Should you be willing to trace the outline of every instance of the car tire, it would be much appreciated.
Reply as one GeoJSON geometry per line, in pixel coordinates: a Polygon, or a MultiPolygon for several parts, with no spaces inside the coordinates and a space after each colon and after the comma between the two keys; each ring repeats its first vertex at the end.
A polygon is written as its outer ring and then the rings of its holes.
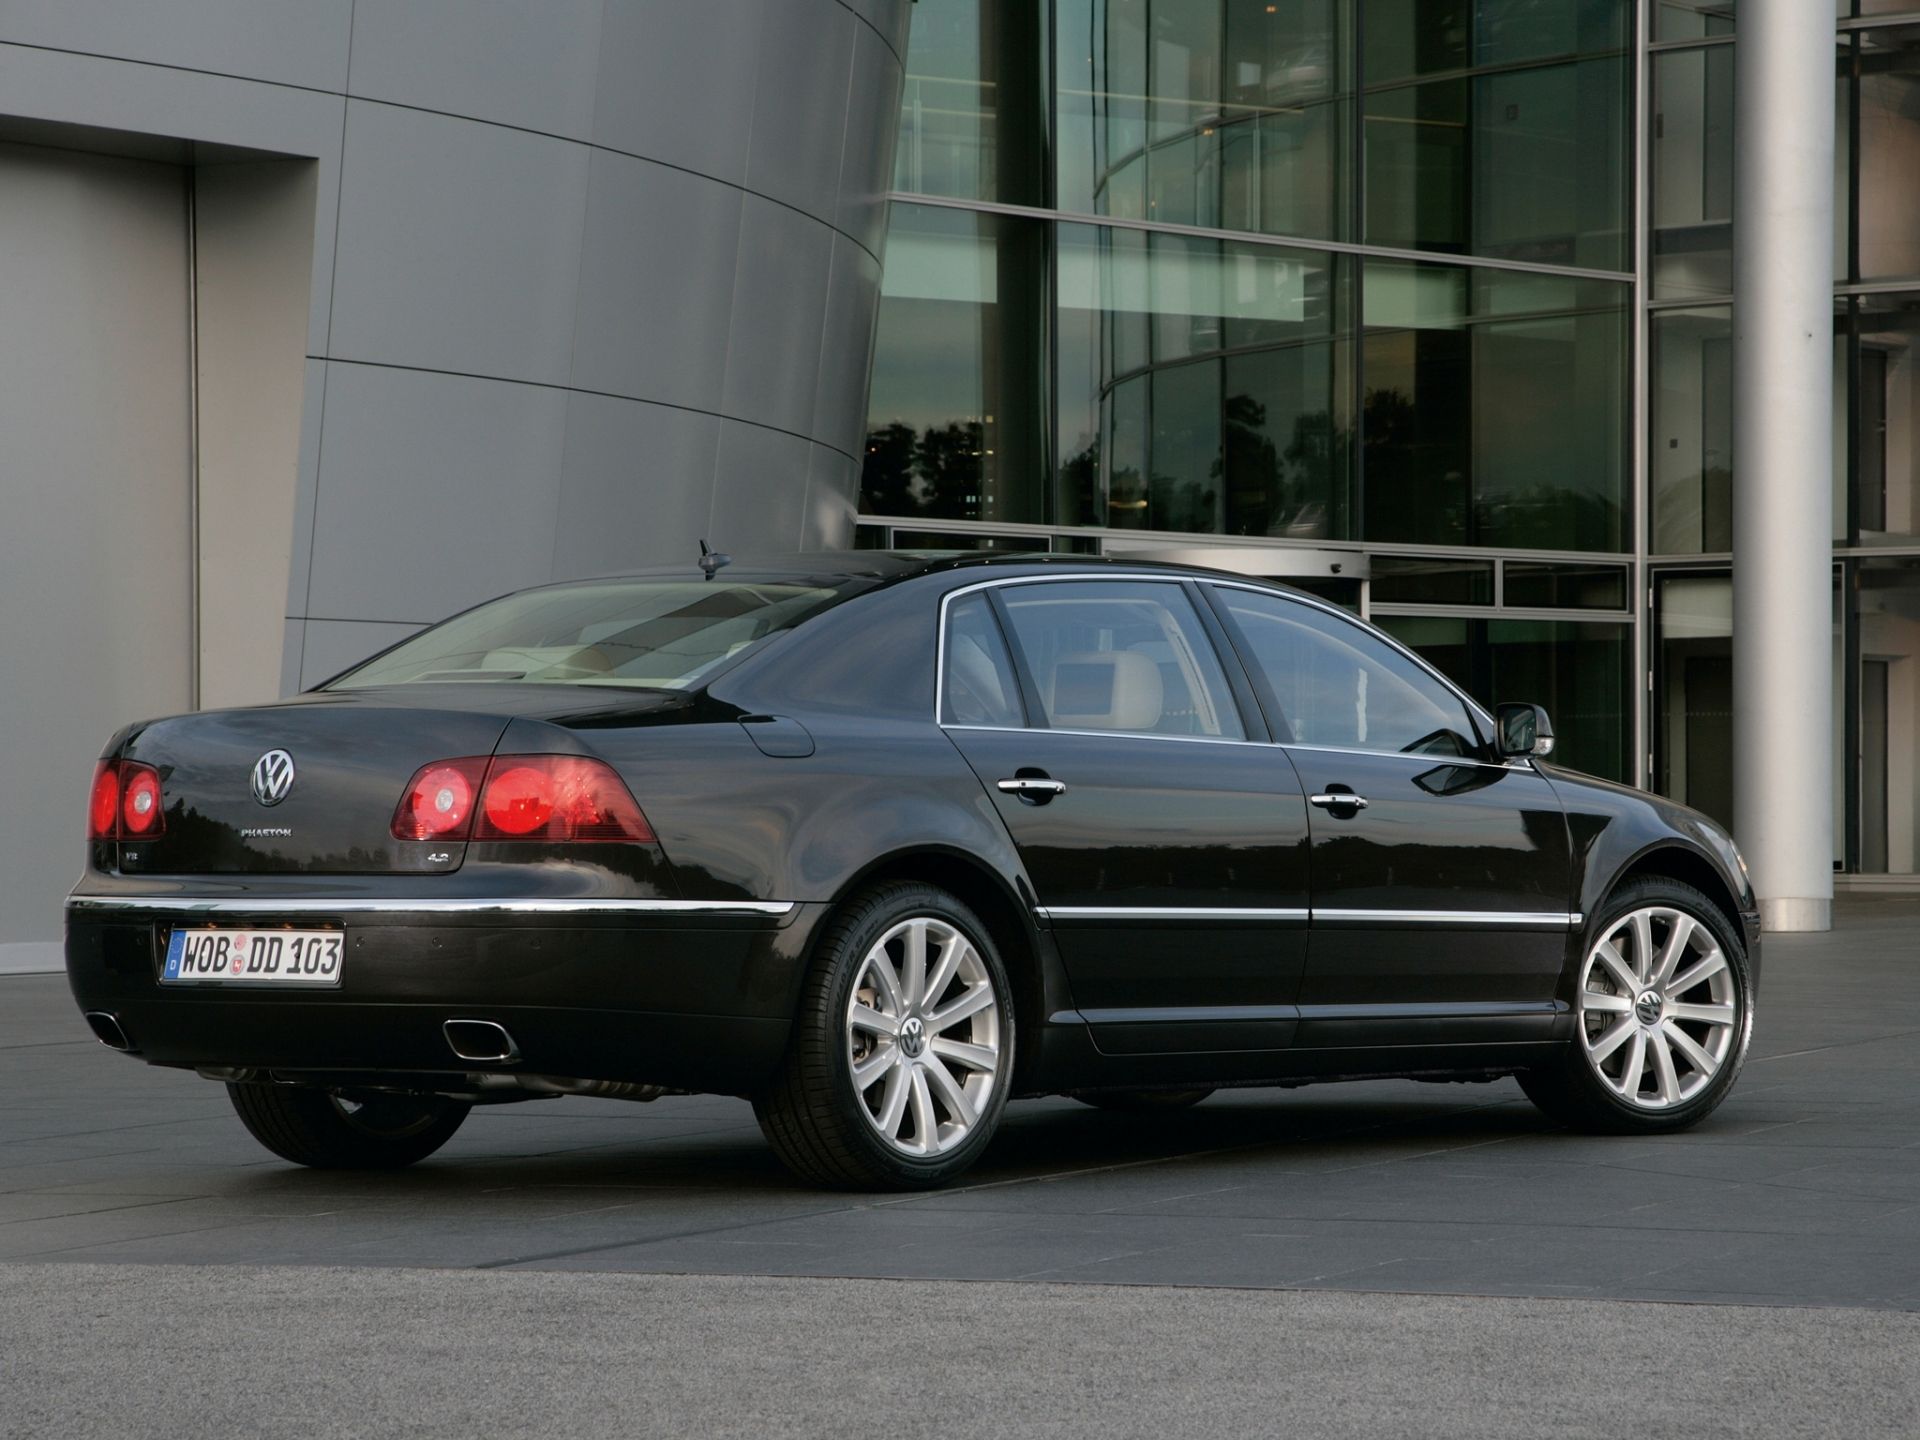
{"type": "Polygon", "coordinates": [[[1075,1093],[1072,1097],[1084,1104],[1103,1110],[1132,1113],[1168,1112],[1187,1109],[1199,1104],[1214,1093],[1213,1087],[1176,1090],[1118,1090],[1075,1093]]]}
{"type": "Polygon", "coordinates": [[[1724,1101],[1744,1061],[1752,1032],[1754,985],[1743,941],[1724,913],[1702,891],[1681,882],[1650,877],[1619,886],[1588,930],[1573,984],[1575,1035],[1550,1062],[1517,1075],[1524,1092],[1549,1117],[1576,1130],[1615,1134],[1668,1133],[1695,1125],[1724,1101]]]}
{"type": "Polygon", "coordinates": [[[788,1050],[778,1075],[752,1102],[761,1128],[780,1159],[803,1180],[829,1188],[899,1190],[937,1188],[970,1167],[990,1143],[1010,1089],[1015,1055],[1015,1012],[1007,972],[985,924],[959,899],[931,885],[893,881],[857,895],[828,921],[803,986],[788,1050]]]}
{"type": "Polygon", "coordinates": [[[465,1103],[437,1096],[372,1093],[343,1097],[319,1088],[262,1083],[228,1083],[227,1088],[232,1105],[249,1132],[267,1149],[293,1163],[320,1169],[393,1170],[408,1167],[438,1150],[459,1128],[472,1107],[465,1103]]]}

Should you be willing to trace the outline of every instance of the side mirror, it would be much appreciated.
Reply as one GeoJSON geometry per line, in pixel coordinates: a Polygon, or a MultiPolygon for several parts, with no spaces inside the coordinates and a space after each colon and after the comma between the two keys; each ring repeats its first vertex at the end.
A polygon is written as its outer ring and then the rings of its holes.
{"type": "Polygon", "coordinates": [[[1554,734],[1547,712],[1539,705],[1524,703],[1509,703],[1498,706],[1497,711],[1499,751],[1505,757],[1545,757],[1552,753],[1554,746],[1554,734]]]}

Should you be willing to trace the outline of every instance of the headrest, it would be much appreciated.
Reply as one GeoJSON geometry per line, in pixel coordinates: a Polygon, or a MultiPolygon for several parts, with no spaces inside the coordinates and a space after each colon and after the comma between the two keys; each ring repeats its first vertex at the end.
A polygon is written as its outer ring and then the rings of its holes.
{"type": "Polygon", "coordinates": [[[1058,657],[1048,675],[1044,699],[1053,726],[1066,729],[1154,731],[1163,713],[1164,693],[1159,668],[1149,657],[1134,651],[1077,652],[1058,657]]]}

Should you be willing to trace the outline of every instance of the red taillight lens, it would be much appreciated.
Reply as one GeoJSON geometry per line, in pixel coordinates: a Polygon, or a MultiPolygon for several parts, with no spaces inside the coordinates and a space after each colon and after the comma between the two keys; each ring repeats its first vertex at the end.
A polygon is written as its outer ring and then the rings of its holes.
{"type": "Polygon", "coordinates": [[[496,756],[484,789],[475,839],[577,842],[654,842],[655,836],[629,790],[605,762],[576,756],[496,756]]]}
{"type": "Polygon", "coordinates": [[[116,838],[116,824],[119,808],[119,781],[117,760],[101,761],[96,768],[89,805],[88,835],[91,840],[112,840],[116,838]]]}
{"type": "Polygon", "coordinates": [[[483,756],[437,762],[421,768],[411,780],[392,821],[391,834],[401,840],[464,840],[468,837],[475,810],[475,801],[486,773],[487,761],[483,756]]]}
{"type": "Polygon", "coordinates": [[[438,761],[416,772],[395,813],[391,833],[400,840],[526,840],[542,842],[655,842],[654,834],[626,786],[605,762],[576,756],[520,755],[438,761]]]}

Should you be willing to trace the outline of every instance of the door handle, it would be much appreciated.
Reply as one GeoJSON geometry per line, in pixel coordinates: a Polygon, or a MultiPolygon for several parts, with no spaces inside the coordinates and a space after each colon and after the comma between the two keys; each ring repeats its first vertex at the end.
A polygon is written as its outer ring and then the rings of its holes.
{"type": "Polygon", "coordinates": [[[1369,801],[1364,797],[1349,792],[1317,794],[1309,797],[1309,803],[1316,807],[1328,810],[1350,809],[1357,812],[1368,807],[1369,801]]]}
{"type": "Polygon", "coordinates": [[[1020,776],[1013,778],[1000,779],[996,783],[998,790],[1016,796],[1026,804],[1044,804],[1067,792],[1068,787],[1065,783],[1045,777],[1020,776]]]}

